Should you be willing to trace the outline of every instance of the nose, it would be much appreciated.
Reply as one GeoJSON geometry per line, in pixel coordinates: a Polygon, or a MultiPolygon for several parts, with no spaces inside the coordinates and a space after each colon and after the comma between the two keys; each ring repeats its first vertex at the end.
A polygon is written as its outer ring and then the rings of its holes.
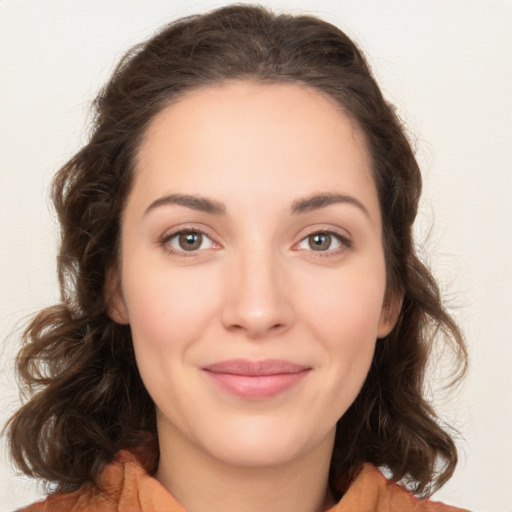
{"type": "Polygon", "coordinates": [[[272,255],[271,251],[261,250],[253,250],[238,257],[229,270],[228,283],[226,287],[222,313],[222,321],[225,328],[231,331],[238,331],[252,339],[256,339],[286,331],[291,327],[295,319],[292,296],[283,262],[272,255]]]}

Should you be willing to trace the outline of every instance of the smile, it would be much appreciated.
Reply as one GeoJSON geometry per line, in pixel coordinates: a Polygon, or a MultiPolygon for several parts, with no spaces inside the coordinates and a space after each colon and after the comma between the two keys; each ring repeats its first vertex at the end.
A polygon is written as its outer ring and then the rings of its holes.
{"type": "Polygon", "coordinates": [[[276,396],[290,389],[302,381],[312,368],[287,361],[279,360],[252,361],[237,359],[215,363],[202,368],[208,377],[225,391],[241,398],[251,400],[260,400],[276,396]]]}

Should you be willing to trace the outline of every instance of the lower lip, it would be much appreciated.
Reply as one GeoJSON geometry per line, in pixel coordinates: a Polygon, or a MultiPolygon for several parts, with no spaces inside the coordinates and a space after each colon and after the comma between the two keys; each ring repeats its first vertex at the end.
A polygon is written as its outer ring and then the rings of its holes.
{"type": "Polygon", "coordinates": [[[308,370],[297,372],[271,375],[251,376],[234,374],[218,373],[206,371],[206,375],[227,392],[244,399],[255,400],[260,400],[274,397],[286,391],[300,383],[310,371],[308,370]]]}

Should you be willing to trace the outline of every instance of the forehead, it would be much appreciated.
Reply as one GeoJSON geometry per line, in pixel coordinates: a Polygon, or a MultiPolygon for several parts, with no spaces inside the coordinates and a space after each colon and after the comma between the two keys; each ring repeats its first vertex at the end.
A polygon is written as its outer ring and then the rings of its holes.
{"type": "Polygon", "coordinates": [[[173,188],[186,187],[186,191],[232,200],[233,187],[237,187],[237,197],[264,195],[269,198],[276,194],[276,200],[285,195],[303,196],[314,192],[333,191],[358,194],[372,202],[375,194],[370,162],[364,137],[357,125],[342,109],[334,99],[313,88],[293,83],[265,84],[247,81],[235,81],[193,90],[162,110],[152,121],[141,144],[136,166],[135,187],[139,181],[146,190],[153,188],[152,193],[173,192],[173,188]]]}
{"type": "MultiPolygon", "coordinates": [[[[163,136],[162,129],[165,124],[168,129],[179,124],[179,130],[197,126],[207,127],[207,121],[216,118],[213,135],[222,133],[223,129],[233,123],[244,127],[244,132],[252,127],[256,129],[263,128],[277,130],[282,127],[290,132],[290,124],[294,124],[297,129],[310,127],[309,134],[313,139],[320,134],[319,125],[323,124],[325,128],[337,130],[342,123],[357,144],[366,147],[364,136],[357,123],[334,98],[317,88],[296,82],[271,83],[248,80],[233,80],[193,89],[177,97],[158,113],[150,123],[143,137],[143,146],[151,139],[158,137],[158,132],[163,136]]],[[[168,130],[168,135],[178,135],[168,130]]]]}

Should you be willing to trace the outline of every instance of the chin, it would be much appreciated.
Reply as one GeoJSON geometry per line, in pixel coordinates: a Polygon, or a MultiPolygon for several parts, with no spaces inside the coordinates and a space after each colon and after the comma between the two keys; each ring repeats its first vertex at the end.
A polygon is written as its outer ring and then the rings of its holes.
{"type": "Polygon", "coordinates": [[[244,468],[267,467],[284,465],[300,457],[301,453],[297,449],[297,447],[288,447],[278,446],[274,443],[266,444],[264,440],[249,446],[245,443],[227,443],[225,447],[216,446],[212,455],[218,460],[225,464],[239,468],[244,468]]]}
{"type": "MultiPolygon", "coordinates": [[[[217,436],[205,440],[207,444],[206,449],[213,457],[226,464],[238,467],[265,467],[283,465],[303,457],[314,447],[323,442],[325,437],[329,444],[330,435],[322,434],[316,429],[308,434],[307,432],[297,432],[297,426],[280,425],[265,418],[253,418],[245,422],[239,422],[235,425],[227,426],[223,430],[216,429],[217,436]]],[[[332,441],[330,445],[332,449],[332,441]]]]}

